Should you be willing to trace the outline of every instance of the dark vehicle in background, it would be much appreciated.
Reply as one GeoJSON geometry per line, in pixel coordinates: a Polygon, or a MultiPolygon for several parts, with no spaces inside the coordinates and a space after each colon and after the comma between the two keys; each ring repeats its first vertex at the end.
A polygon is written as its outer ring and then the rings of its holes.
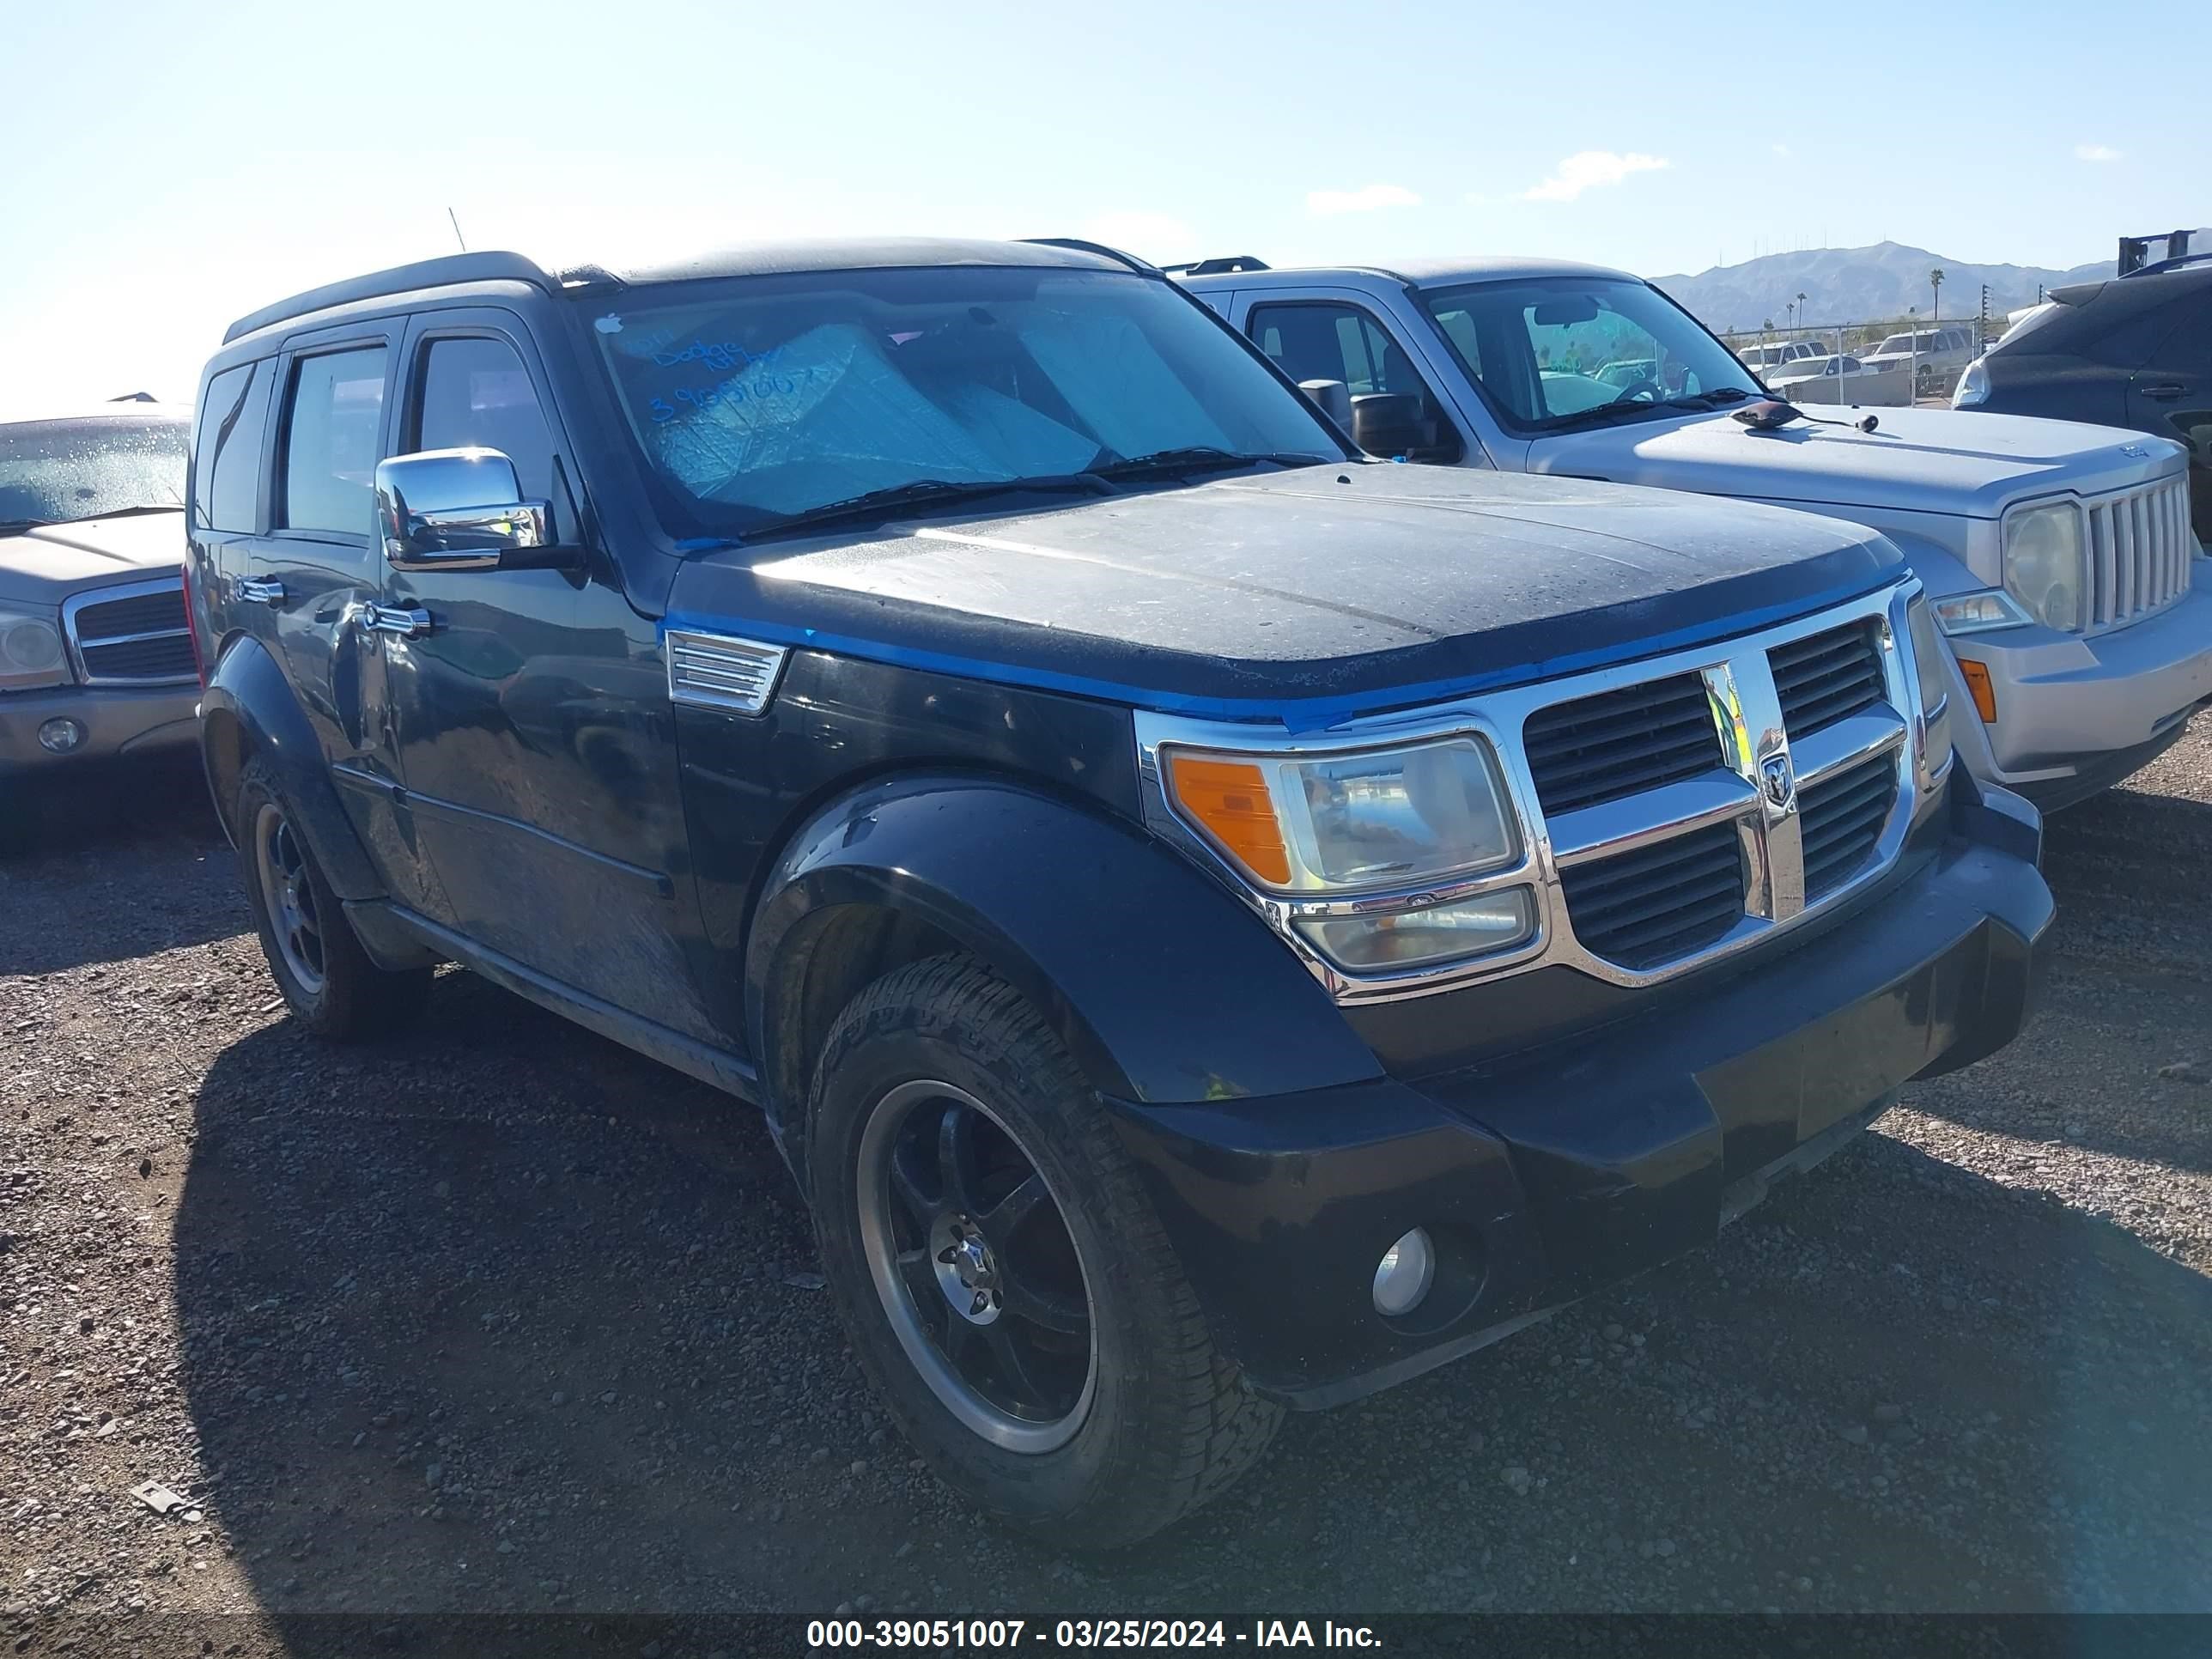
{"type": "Polygon", "coordinates": [[[134,399],[0,425],[0,836],[19,837],[27,824],[36,787],[112,762],[192,750],[198,685],[180,589],[189,412],[134,399]]]}
{"type": "Polygon", "coordinates": [[[1966,370],[1952,400],[1955,408],[2043,416],[2129,428],[2188,446],[2192,525],[2199,541],[2212,539],[2212,251],[2149,264],[2115,278],[2054,289],[2047,305],[2028,315],[1966,370]]]}
{"type": "Polygon", "coordinates": [[[1969,1064],[2019,1029],[2051,914],[2033,810],[1955,764],[1941,646],[1918,582],[1886,538],[1824,518],[1691,495],[1366,462],[1264,356],[1151,266],[1084,245],[912,241],[752,247],[656,269],[545,270],[516,254],[465,254],[334,284],[242,319],[208,367],[200,395],[188,592],[205,665],[203,752],[272,971],[296,1018],[331,1039],[405,1026],[437,963],[453,961],[758,1107],[812,1208],[826,1279],[862,1367],[932,1467],[993,1513],[1071,1546],[1127,1543],[1205,1502],[1260,1455],[1285,1408],[1337,1405],[1497,1340],[1589,1290],[1682,1251],[1871,1121],[1906,1079],[1969,1064]]]}

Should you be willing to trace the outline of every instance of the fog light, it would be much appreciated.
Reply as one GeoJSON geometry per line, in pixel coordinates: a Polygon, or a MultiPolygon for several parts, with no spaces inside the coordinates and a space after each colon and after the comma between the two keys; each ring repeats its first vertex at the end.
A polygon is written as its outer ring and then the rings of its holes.
{"type": "Polygon", "coordinates": [[[1373,1301],[1376,1310],[1386,1316],[1397,1317],[1413,1311],[1429,1292],[1434,1277],[1435,1255],[1431,1237],[1424,1229],[1416,1227],[1405,1234],[1382,1255],[1374,1278],[1373,1301]]]}
{"type": "Polygon", "coordinates": [[[86,738],[85,727],[72,719],[58,717],[46,721],[38,729],[38,738],[42,747],[57,755],[67,754],[76,749],[86,738]]]}

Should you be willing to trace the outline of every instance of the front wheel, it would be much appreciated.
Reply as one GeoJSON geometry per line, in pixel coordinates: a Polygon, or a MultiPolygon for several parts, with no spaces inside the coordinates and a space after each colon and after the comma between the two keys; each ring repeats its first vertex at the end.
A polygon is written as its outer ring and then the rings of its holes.
{"type": "Polygon", "coordinates": [[[835,1023],[817,1069],[810,1105],[808,1171],[826,1275],[861,1364],[921,1454],[946,1481],[1001,1519],[1079,1547],[1125,1546],[1166,1526],[1227,1486],[1262,1452],[1280,1418],[1214,1350],[1200,1309],[1127,1156],[1066,1052],[1020,995],[967,957],[941,957],[897,969],[866,990],[835,1023]]]}

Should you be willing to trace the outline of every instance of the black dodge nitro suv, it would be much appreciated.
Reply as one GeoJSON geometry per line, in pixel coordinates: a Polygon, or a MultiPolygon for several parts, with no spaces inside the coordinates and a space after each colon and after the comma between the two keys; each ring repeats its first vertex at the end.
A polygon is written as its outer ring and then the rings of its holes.
{"type": "Polygon", "coordinates": [[[298,1019],[331,1038],[392,1027],[452,961],[759,1107],[813,1208],[826,1277],[863,1366],[933,1466],[992,1512],[1073,1543],[1124,1543],[1173,1522],[1254,1461],[1286,1407],[1324,1407],[1413,1376],[1686,1248],[1868,1121],[1904,1083],[1990,1054],[2019,1030],[2050,914],[2034,812],[1954,767],[1935,642],[1916,580],[1882,537],[1823,519],[1693,495],[1370,463],[1259,353],[1150,266],[1086,245],[922,242],[758,247],[659,269],[546,270],[512,253],[447,258],[314,290],[234,325],[199,388],[186,588],[204,664],[204,756],[273,971],[298,1019]]]}

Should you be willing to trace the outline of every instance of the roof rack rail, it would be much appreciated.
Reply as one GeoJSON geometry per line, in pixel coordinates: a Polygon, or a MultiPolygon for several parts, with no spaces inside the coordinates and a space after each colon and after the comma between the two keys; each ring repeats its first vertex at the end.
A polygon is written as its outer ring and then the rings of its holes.
{"type": "Polygon", "coordinates": [[[1099,242],[1082,239],[1055,237],[1020,238],[1023,245],[1048,246],[1089,252],[1108,258],[1139,271],[1149,274],[1157,272],[1158,268],[1142,259],[1126,252],[1099,242]]]}
{"type": "Polygon", "coordinates": [[[517,252],[489,252],[443,256],[341,281],[302,292],[255,311],[233,323],[223,336],[225,344],[271,325],[333,307],[426,289],[479,281],[511,280],[528,283],[551,292],[556,283],[535,262],[517,252]]]}
{"type": "Polygon", "coordinates": [[[2191,257],[2191,237],[2212,236],[2212,231],[2201,228],[2182,229],[2136,237],[2121,236],[2119,241],[2116,275],[2124,276],[2147,268],[2165,267],[2191,257]],[[2164,253],[2154,259],[2151,257],[2154,246],[2161,242],[2165,245],[2164,253]]]}
{"type": "Polygon", "coordinates": [[[1205,276],[1268,270],[1271,267],[1254,256],[1240,255],[1210,258],[1162,268],[1170,275],[1205,276]]]}

